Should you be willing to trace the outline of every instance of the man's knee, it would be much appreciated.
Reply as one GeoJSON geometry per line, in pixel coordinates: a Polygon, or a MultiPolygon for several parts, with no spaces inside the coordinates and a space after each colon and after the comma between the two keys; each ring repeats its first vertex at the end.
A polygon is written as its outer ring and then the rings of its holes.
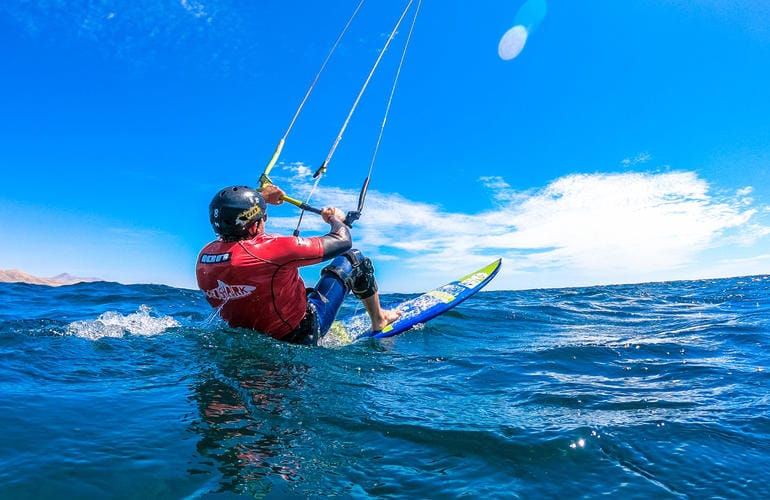
{"type": "Polygon", "coordinates": [[[332,276],[334,277],[347,287],[350,288],[351,276],[353,269],[350,260],[343,254],[334,258],[331,263],[323,268],[321,272],[321,276],[332,276]]]}
{"type": "Polygon", "coordinates": [[[357,249],[353,249],[343,254],[351,261],[352,271],[351,275],[352,281],[350,288],[353,294],[358,298],[362,300],[370,297],[378,291],[378,286],[375,277],[372,260],[362,255],[357,249]]]}
{"type": "Polygon", "coordinates": [[[357,249],[352,249],[337,257],[327,266],[322,270],[322,274],[330,274],[336,277],[358,298],[362,300],[370,297],[378,291],[378,286],[374,274],[374,267],[370,259],[363,256],[357,249]]]}

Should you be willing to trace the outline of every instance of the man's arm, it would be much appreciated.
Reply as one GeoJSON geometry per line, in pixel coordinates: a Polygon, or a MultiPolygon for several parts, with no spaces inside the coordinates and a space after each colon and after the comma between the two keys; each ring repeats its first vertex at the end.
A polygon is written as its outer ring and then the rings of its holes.
{"type": "MultiPolygon", "coordinates": [[[[331,227],[329,231],[326,235],[320,237],[321,240],[323,253],[322,260],[327,260],[343,253],[352,247],[352,239],[348,228],[343,222],[345,219],[345,214],[337,208],[328,207],[321,210],[321,215],[325,222],[329,223],[331,227]]],[[[283,201],[284,192],[278,187],[274,185],[268,185],[263,188],[261,193],[267,203],[274,205],[280,205],[283,201]]]]}
{"type": "Polygon", "coordinates": [[[327,207],[321,210],[321,215],[325,221],[331,225],[329,233],[321,237],[323,252],[323,260],[327,260],[337,256],[352,248],[352,240],[349,229],[343,222],[345,216],[343,212],[336,208],[327,207]]]}

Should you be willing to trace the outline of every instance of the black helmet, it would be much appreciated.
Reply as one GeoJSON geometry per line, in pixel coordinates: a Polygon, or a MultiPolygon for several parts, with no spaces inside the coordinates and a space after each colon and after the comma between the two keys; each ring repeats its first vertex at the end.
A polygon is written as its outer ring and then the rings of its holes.
{"type": "Polygon", "coordinates": [[[212,200],[209,207],[210,222],[215,233],[226,241],[235,241],[245,238],[248,234],[249,228],[254,225],[257,221],[266,217],[266,203],[260,193],[246,186],[230,186],[219,191],[212,200]]]}

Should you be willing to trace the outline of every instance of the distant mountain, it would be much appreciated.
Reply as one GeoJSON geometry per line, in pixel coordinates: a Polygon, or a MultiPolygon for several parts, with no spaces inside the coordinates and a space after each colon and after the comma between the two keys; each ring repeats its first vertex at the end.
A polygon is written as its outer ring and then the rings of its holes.
{"type": "Polygon", "coordinates": [[[53,277],[48,278],[35,276],[17,269],[12,270],[0,270],[0,282],[17,282],[53,286],[69,285],[81,282],[88,282],[103,281],[99,278],[88,278],[76,277],[66,273],[63,273],[53,277]]]}

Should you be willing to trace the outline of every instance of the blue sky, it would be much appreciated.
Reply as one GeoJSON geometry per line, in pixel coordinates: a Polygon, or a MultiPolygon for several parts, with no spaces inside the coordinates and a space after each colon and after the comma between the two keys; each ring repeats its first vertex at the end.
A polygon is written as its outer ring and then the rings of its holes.
{"type": "MultiPolygon", "coordinates": [[[[717,0],[482,1],[424,0],[382,140],[363,216],[354,229],[355,244],[374,258],[382,291],[412,292],[428,289],[502,256],[505,264],[492,288],[520,289],[731,276],[770,273],[770,2],[717,0]]],[[[218,188],[232,184],[255,184],[315,74],[358,0],[239,2],[219,0],[9,1],[0,4],[0,161],[4,178],[0,186],[0,269],[18,268],[45,277],[63,272],[129,283],[159,283],[194,288],[194,266],[198,250],[212,238],[206,207],[218,188]]],[[[310,182],[307,175],[324,160],[378,52],[406,2],[367,0],[291,131],[272,178],[291,195],[304,199],[310,182]]],[[[367,171],[407,28],[402,27],[356,112],[311,203],[351,209],[367,171]]],[[[289,235],[296,222],[297,209],[285,204],[270,210],[271,230],[289,235]]],[[[315,235],[327,227],[310,214],[303,224],[303,235],[315,235]]],[[[302,274],[312,283],[318,267],[302,274]]]]}

